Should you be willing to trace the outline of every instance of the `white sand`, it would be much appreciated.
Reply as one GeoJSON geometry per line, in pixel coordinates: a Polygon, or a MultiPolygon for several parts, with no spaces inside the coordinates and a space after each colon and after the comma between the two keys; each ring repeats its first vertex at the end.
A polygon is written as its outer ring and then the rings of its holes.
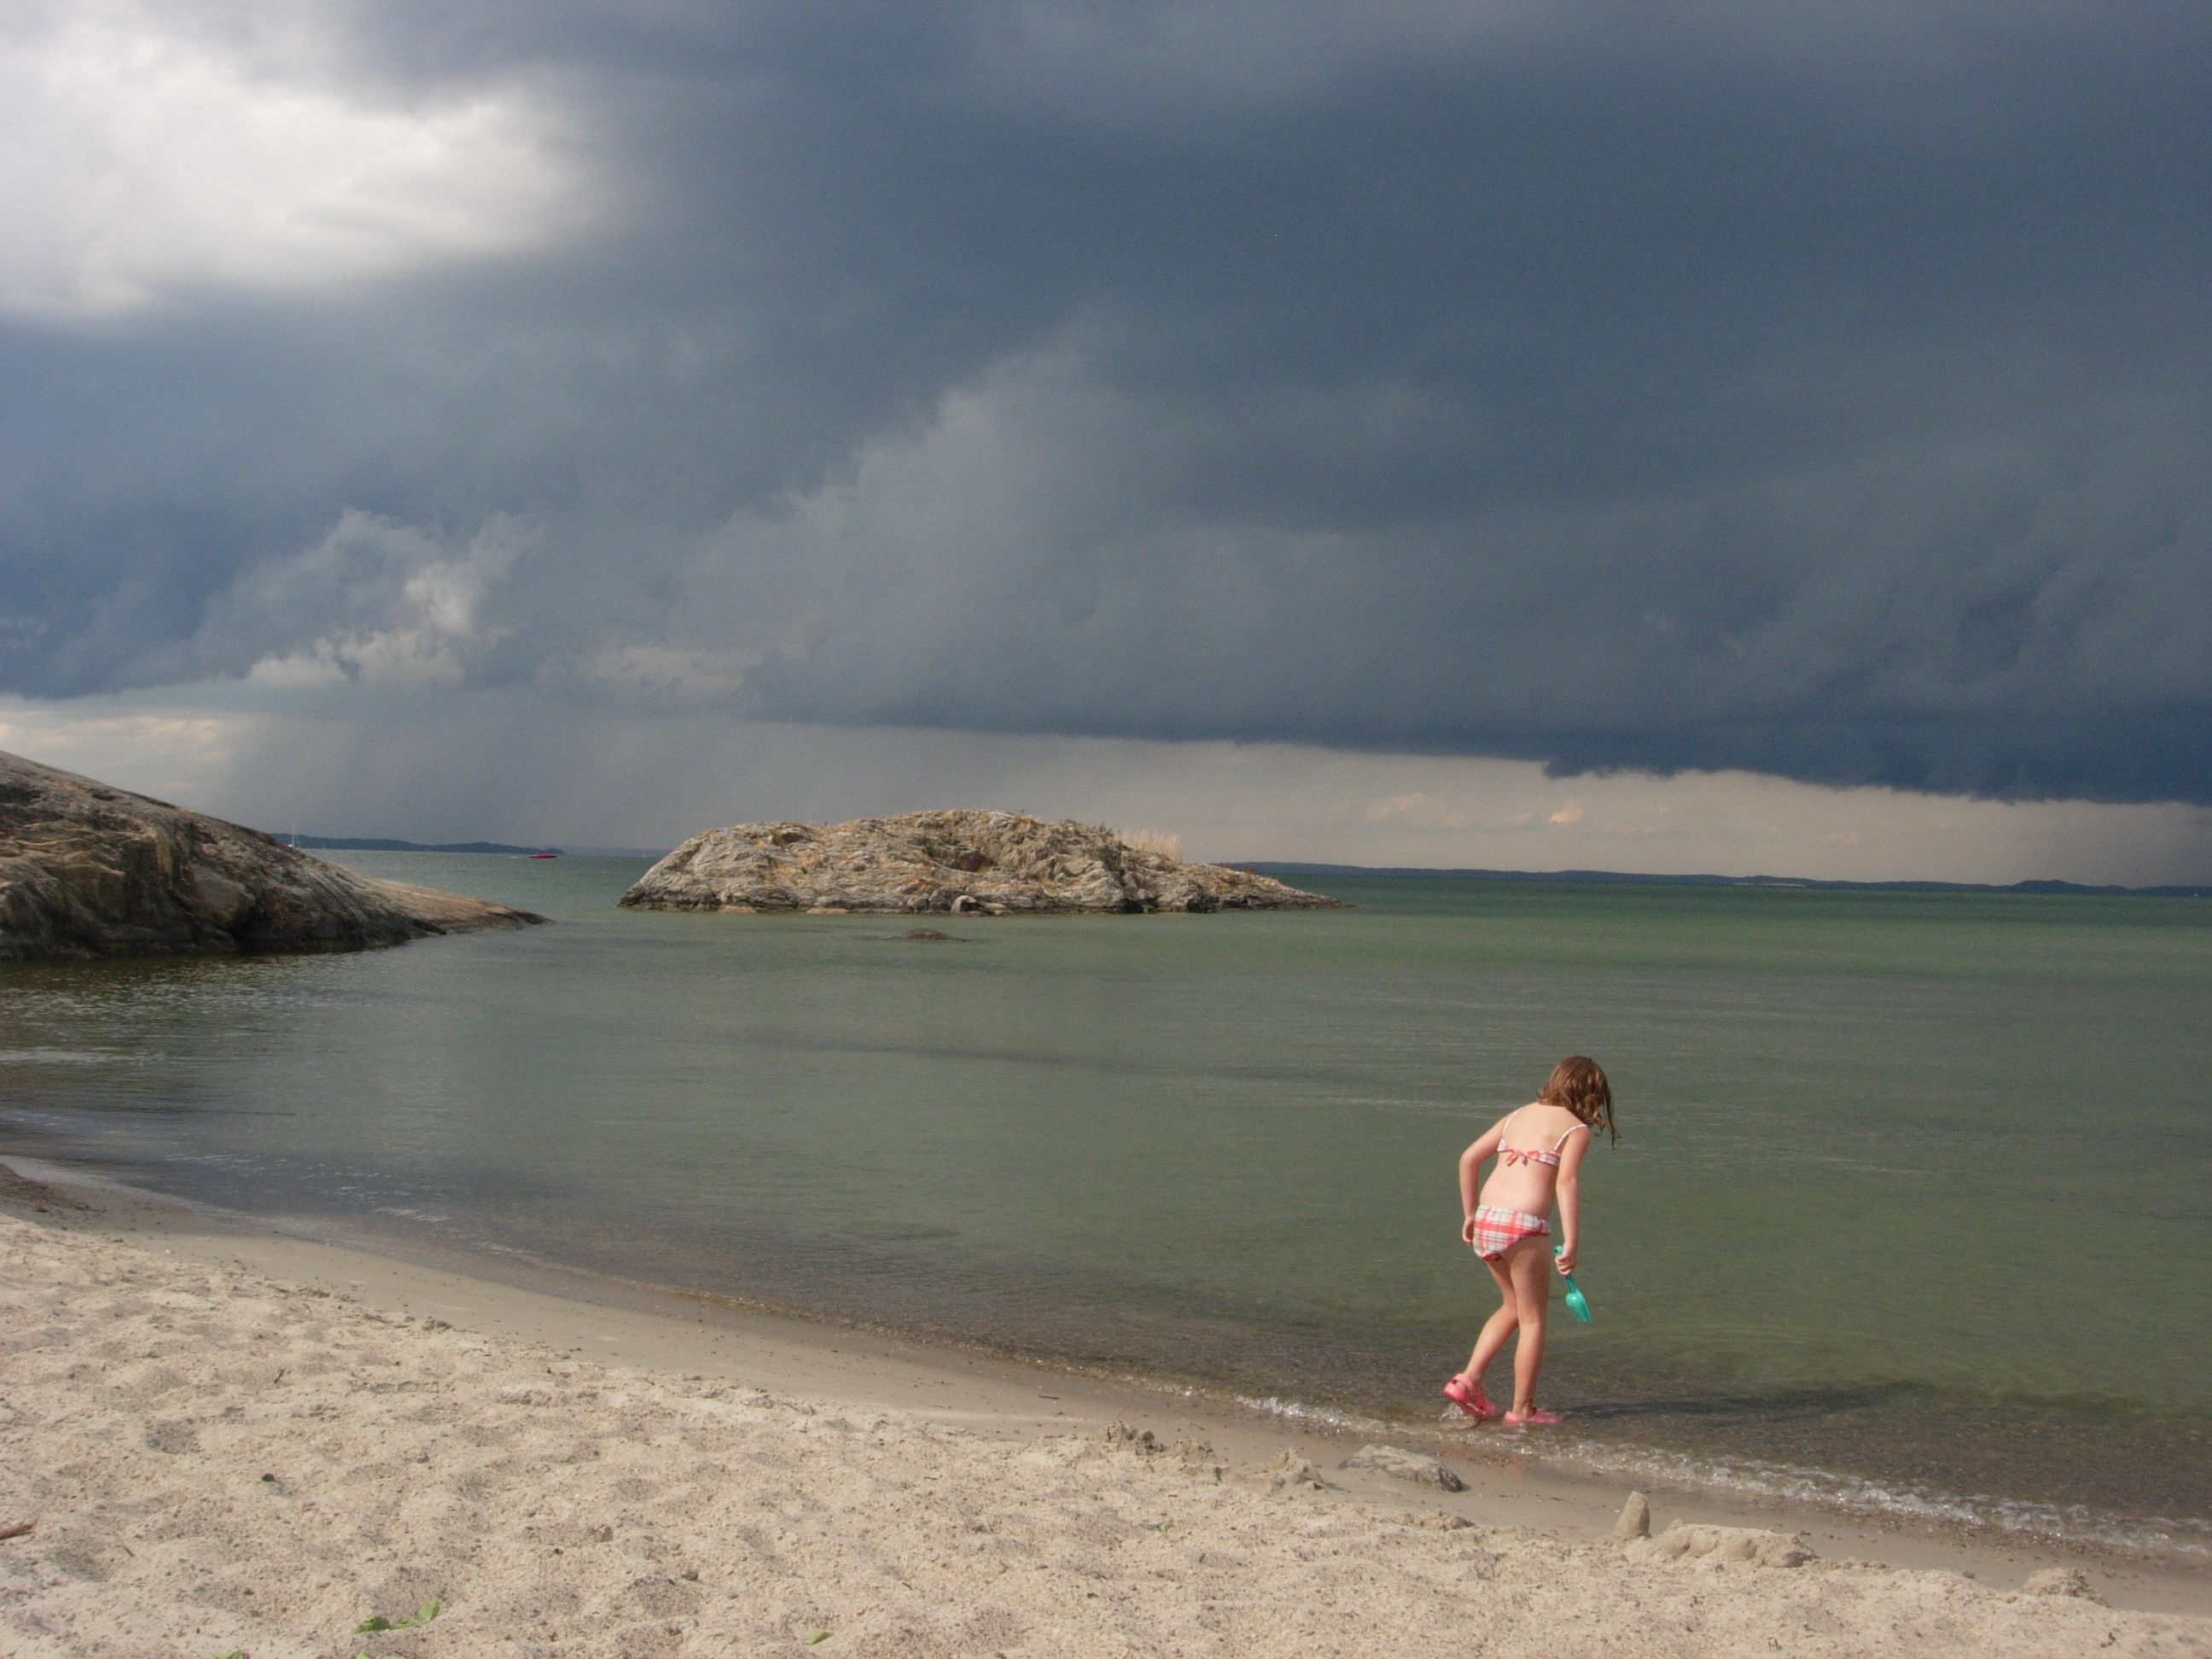
{"type": "Polygon", "coordinates": [[[0,1526],[35,1518],[35,1531],[0,1545],[0,1653],[125,1656],[624,1655],[1605,1654],[2212,1654],[2212,1620],[2110,1610],[2093,1601],[1990,1588],[1960,1575],[1817,1559],[1796,1567],[1649,1559],[1521,1528],[1470,1526],[1433,1498],[1323,1490],[1194,1443],[1156,1451],[1092,1431],[1001,1438],[915,1413],[832,1406],[732,1382],[587,1364],[536,1343],[384,1312],[314,1288],[98,1235],[0,1217],[0,1526]],[[435,1595],[444,1610],[423,1628],[356,1636],[364,1618],[407,1613],[435,1595]]]}

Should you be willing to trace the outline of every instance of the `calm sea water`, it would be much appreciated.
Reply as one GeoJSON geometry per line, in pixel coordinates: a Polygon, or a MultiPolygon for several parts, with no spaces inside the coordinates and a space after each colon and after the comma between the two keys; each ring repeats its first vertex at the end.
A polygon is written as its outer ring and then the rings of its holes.
{"type": "Polygon", "coordinates": [[[1556,1324],[1545,1396],[1572,1414],[1556,1452],[1604,1465],[2199,1553],[2212,1541],[2212,903],[2202,900],[1845,892],[1346,878],[1313,884],[1362,907],[1338,914],[945,921],[937,943],[888,918],[665,916],[613,908],[637,861],[341,854],[355,867],[537,908],[561,925],[350,957],[0,969],[0,1145],[258,1214],[330,1218],[459,1249],[505,1251],[1197,1382],[1281,1409],[1383,1419],[1404,1433],[1448,1431],[1437,1395],[1495,1297],[1457,1237],[1456,1153],[1571,1050],[1595,1054],[1615,1079],[1622,1137],[1587,1161],[1583,1283],[1596,1321],[1556,1324]]]}

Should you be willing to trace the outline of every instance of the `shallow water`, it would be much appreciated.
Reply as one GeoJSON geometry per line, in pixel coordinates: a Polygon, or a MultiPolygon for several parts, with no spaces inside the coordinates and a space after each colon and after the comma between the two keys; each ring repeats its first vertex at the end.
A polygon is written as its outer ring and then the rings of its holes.
{"type": "Polygon", "coordinates": [[[2212,902],[1340,878],[1312,884],[1361,906],[1350,913],[944,921],[939,944],[889,918],[663,916],[612,908],[637,861],[346,854],[355,867],[531,906],[561,925],[349,957],[0,970],[0,1132],[7,1146],[255,1213],[337,1217],[459,1248],[500,1249],[1211,1383],[1249,1398],[1425,1425],[1494,1293],[1457,1237],[1456,1152],[1570,1050],[1595,1054],[1615,1079],[1623,1139],[1587,1162],[1583,1283],[1597,1319],[1555,1326],[1545,1395],[1574,1414],[1559,1448],[1601,1462],[2194,1552],[2212,1540],[2212,1228],[2202,1195],[2212,1165],[2212,902]]]}

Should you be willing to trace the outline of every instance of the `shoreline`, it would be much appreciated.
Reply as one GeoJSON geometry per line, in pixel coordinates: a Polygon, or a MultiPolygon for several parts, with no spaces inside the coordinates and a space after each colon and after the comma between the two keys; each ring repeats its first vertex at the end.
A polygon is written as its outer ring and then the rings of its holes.
{"type": "Polygon", "coordinates": [[[2212,1618],[2212,1571],[2084,1543],[1897,1516],[1873,1516],[1800,1500],[1733,1492],[1516,1455],[1513,1449],[1376,1424],[1303,1418],[1137,1376],[1116,1376],[787,1313],[761,1310],[711,1296],[612,1279],[526,1260],[437,1259],[394,1249],[388,1240],[336,1239],[328,1229],[210,1214],[155,1194],[82,1178],[36,1159],[0,1158],[65,1203],[40,1216],[21,1189],[0,1193],[0,1211],[57,1231],[114,1240],[200,1269],[244,1270],[354,1299],[368,1312],[440,1322],[485,1338],[538,1344],[570,1361],[743,1384],[856,1410],[895,1412],[922,1423],[1000,1443],[1094,1434],[1119,1421],[1166,1444],[1201,1438],[1237,1468],[1265,1468],[1285,1457],[1309,1462],[1347,1499],[1441,1512],[1483,1528],[1516,1527],[1582,1547],[1606,1540],[1632,1486],[1649,1493],[1655,1532],[1671,1523],[1771,1528],[1801,1534],[1818,1558],[1962,1575],[1999,1590],[2018,1589],[2033,1571],[2076,1567],[2116,1609],[2212,1618]],[[1465,1492],[1413,1491],[1382,1474],[1338,1467],[1364,1443],[1395,1441],[1439,1456],[1465,1483],[1465,1492]]]}

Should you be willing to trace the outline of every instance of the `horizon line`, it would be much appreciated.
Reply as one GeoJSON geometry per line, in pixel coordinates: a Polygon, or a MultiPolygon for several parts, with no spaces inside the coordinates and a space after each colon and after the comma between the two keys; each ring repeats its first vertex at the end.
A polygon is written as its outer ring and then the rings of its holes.
{"type": "Polygon", "coordinates": [[[2212,897],[2212,884],[2172,884],[2136,887],[2115,884],[2086,884],[2049,878],[1996,884],[1909,878],[1858,880],[1765,875],[1731,876],[1715,873],[1680,874],[1579,869],[1544,872],[1462,867],[1375,866],[1291,860],[1233,861],[1235,867],[1271,876],[1357,876],[1412,878],[1489,879],[1504,881],[1690,885],[1825,890],[1974,892],[2051,895],[2212,897]]]}

